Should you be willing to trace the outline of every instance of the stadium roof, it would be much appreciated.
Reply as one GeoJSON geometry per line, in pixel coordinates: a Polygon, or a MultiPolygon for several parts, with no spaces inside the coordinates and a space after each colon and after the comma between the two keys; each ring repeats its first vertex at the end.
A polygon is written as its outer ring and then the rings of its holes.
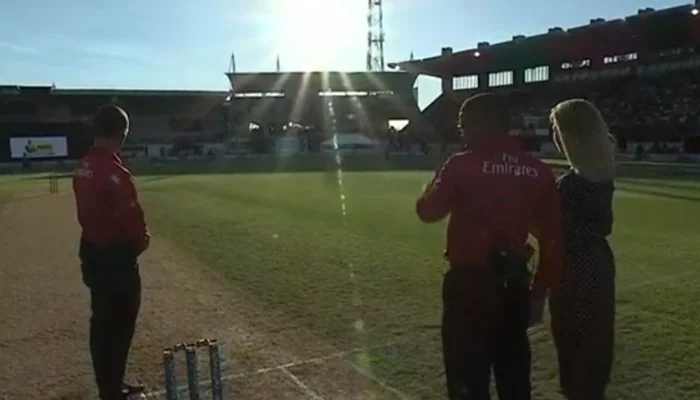
{"type": "Polygon", "coordinates": [[[31,85],[0,85],[0,95],[7,95],[30,94],[50,94],[53,89],[53,86],[31,85]]]}
{"type": "Polygon", "coordinates": [[[397,68],[413,74],[422,74],[439,77],[447,77],[459,74],[479,73],[514,67],[518,62],[532,66],[574,61],[576,56],[591,55],[614,55],[667,45],[671,47],[679,47],[700,39],[700,18],[697,7],[691,5],[684,5],[656,11],[650,8],[640,9],[637,14],[621,19],[606,21],[601,18],[591,19],[590,24],[567,29],[558,27],[550,28],[547,33],[528,37],[521,35],[514,36],[511,40],[494,44],[483,42],[474,48],[452,53],[450,48],[442,49],[446,54],[422,59],[388,64],[390,68],[397,68]]]}
{"type": "Polygon", "coordinates": [[[217,97],[225,97],[229,95],[229,91],[188,90],[151,90],[129,89],[88,89],[84,88],[70,89],[57,88],[54,86],[30,85],[0,85],[0,95],[50,95],[73,96],[106,96],[129,97],[156,97],[160,96],[167,97],[204,97],[208,96],[217,97]]]}
{"type": "Polygon", "coordinates": [[[315,71],[311,72],[252,73],[227,73],[235,92],[282,92],[295,93],[304,90],[339,91],[391,91],[399,93],[410,93],[416,77],[412,74],[401,71],[379,72],[346,72],[330,71],[326,72],[315,71]]]}
{"type": "Polygon", "coordinates": [[[186,90],[140,90],[118,89],[54,89],[51,94],[63,96],[97,96],[142,97],[156,97],[160,96],[167,97],[175,97],[179,96],[186,97],[192,96],[201,97],[205,96],[220,97],[226,97],[230,93],[227,91],[208,91],[186,90]]]}

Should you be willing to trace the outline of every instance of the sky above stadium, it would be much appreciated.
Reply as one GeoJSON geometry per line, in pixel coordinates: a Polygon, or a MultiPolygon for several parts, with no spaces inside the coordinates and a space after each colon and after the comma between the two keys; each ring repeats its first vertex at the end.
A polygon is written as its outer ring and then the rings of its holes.
{"type": "MultiPolygon", "coordinates": [[[[0,84],[55,84],[62,88],[203,89],[226,90],[229,85],[222,73],[227,70],[231,53],[235,53],[237,72],[274,71],[278,55],[282,71],[320,70],[365,70],[367,2],[362,0],[125,0],[118,1],[92,0],[0,0],[0,84]]],[[[684,3],[671,0],[557,0],[489,0],[383,0],[386,36],[385,55],[386,62],[407,60],[412,51],[417,59],[437,55],[443,46],[452,46],[456,51],[474,47],[479,41],[500,42],[518,34],[531,35],[541,33],[554,26],[569,27],[585,24],[593,17],[611,19],[629,15],[644,7],[664,8],[684,3]]],[[[420,103],[425,107],[439,92],[439,83],[432,79],[419,79],[420,103]]]]}

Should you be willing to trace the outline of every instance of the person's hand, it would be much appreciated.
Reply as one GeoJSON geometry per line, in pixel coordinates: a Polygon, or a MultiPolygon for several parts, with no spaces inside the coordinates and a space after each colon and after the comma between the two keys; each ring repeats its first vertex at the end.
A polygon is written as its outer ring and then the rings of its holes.
{"type": "Polygon", "coordinates": [[[529,301],[530,303],[530,317],[529,326],[532,327],[540,324],[543,322],[543,318],[545,305],[545,298],[539,298],[531,297],[529,301]]]}

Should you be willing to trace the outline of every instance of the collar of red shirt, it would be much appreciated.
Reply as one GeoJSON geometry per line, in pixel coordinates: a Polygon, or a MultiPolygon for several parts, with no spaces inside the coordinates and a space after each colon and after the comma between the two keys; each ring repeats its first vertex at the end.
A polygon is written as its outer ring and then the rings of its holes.
{"type": "Polygon", "coordinates": [[[110,158],[117,162],[117,163],[122,164],[123,162],[121,157],[119,153],[108,149],[104,147],[98,146],[93,145],[89,151],[90,154],[100,158],[110,159],[110,158]]]}
{"type": "Polygon", "coordinates": [[[524,147],[520,138],[513,136],[500,136],[496,137],[490,137],[482,138],[475,143],[469,145],[467,149],[475,151],[486,150],[486,151],[493,150],[504,150],[513,149],[522,150],[524,147]]]}

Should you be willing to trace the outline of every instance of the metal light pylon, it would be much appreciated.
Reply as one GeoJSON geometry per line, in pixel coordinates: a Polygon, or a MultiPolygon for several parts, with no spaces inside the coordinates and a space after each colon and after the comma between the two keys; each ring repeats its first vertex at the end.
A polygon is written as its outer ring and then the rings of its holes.
{"type": "Polygon", "coordinates": [[[384,71],[385,67],[384,56],[384,47],[385,35],[383,25],[383,9],[382,0],[368,0],[368,14],[367,19],[368,23],[367,48],[367,53],[366,66],[368,71],[384,71]]]}

